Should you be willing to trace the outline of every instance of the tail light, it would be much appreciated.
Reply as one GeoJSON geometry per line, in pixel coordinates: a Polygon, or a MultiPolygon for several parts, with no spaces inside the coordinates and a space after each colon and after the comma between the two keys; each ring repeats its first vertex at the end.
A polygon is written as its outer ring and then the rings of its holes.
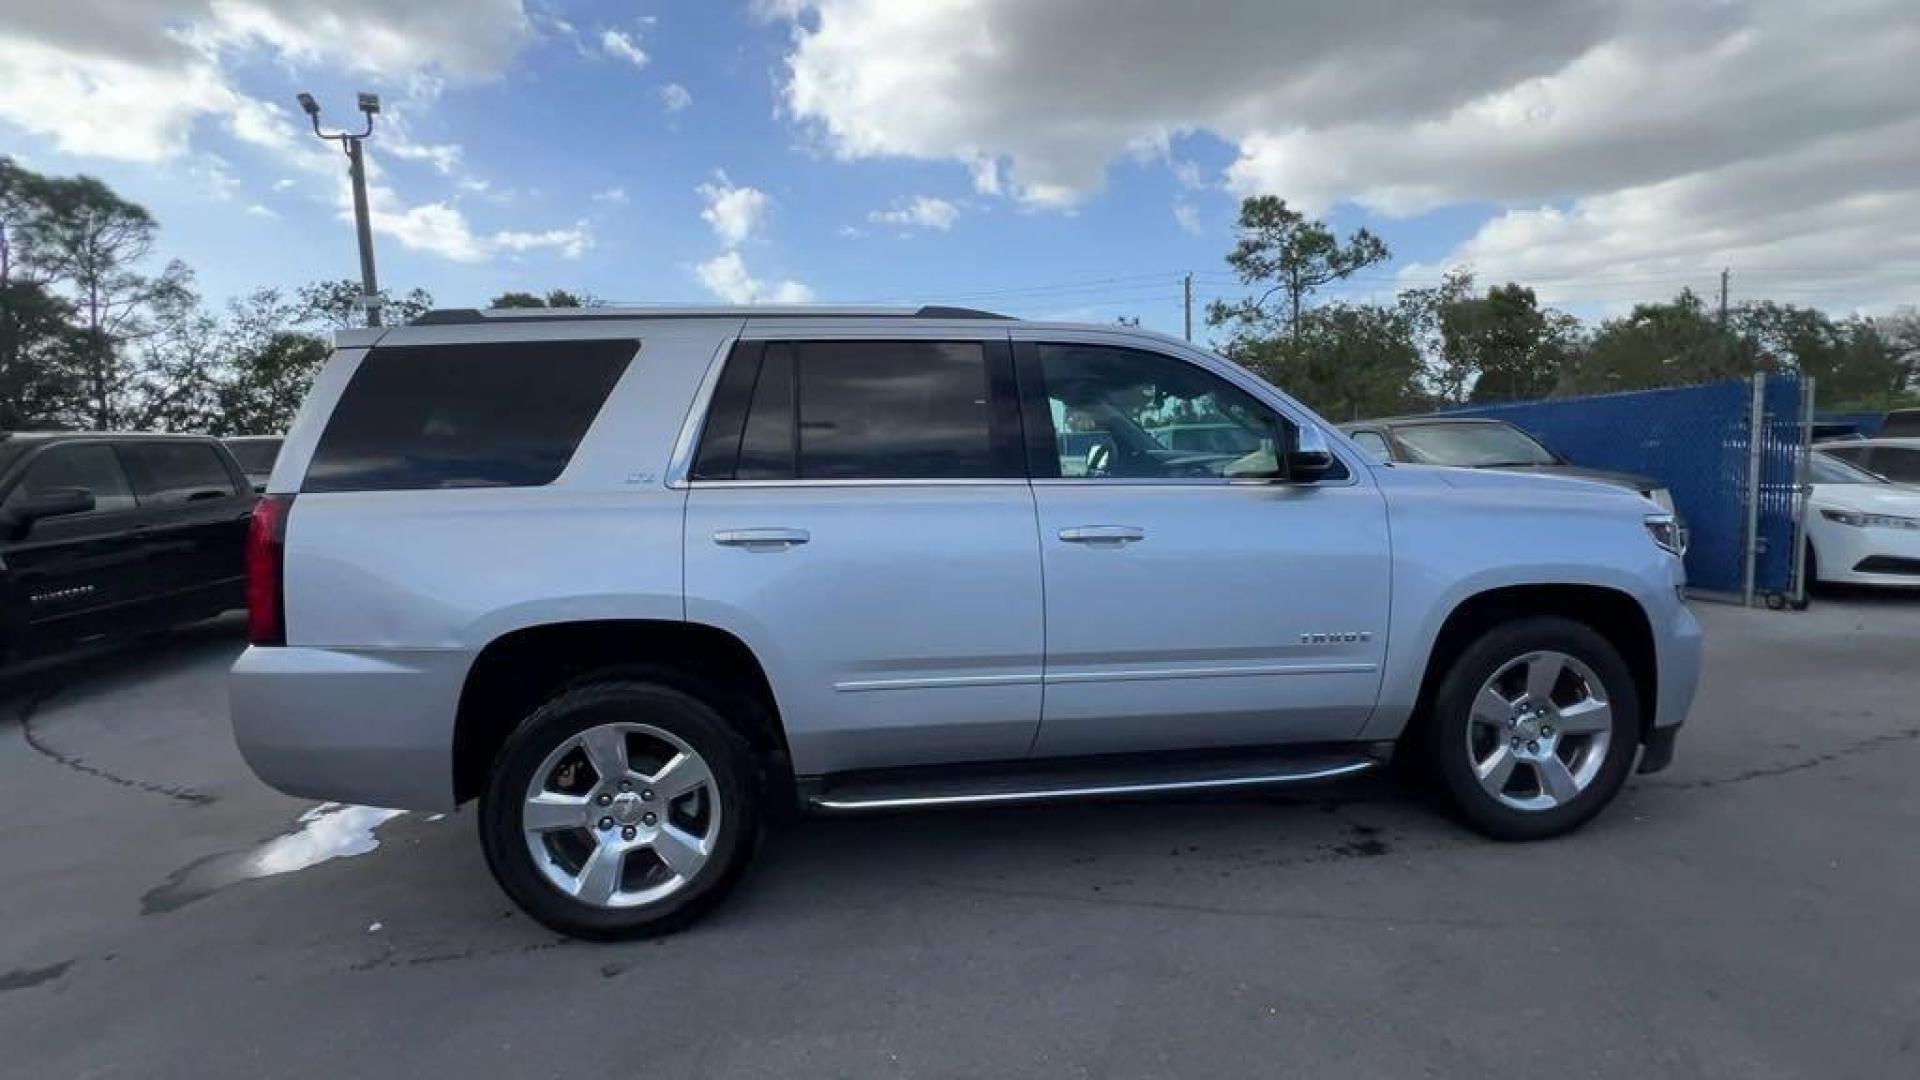
{"type": "Polygon", "coordinates": [[[278,646],[287,643],[284,603],[284,541],[288,517],[294,496],[289,494],[261,496],[252,512],[246,549],[248,632],[250,643],[257,646],[278,646]]]}

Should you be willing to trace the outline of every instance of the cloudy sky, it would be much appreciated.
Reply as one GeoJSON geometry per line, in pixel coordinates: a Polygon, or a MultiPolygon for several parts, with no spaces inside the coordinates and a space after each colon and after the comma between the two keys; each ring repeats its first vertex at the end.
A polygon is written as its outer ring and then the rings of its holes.
{"type": "Polygon", "coordinates": [[[306,132],[292,95],[311,89],[335,121],[348,120],[355,90],[379,91],[387,105],[371,148],[376,241],[385,284],[428,287],[443,304],[475,304],[504,289],[583,288],[611,301],[934,301],[1104,322],[1125,314],[1177,330],[1180,275],[1193,271],[1200,299],[1233,290],[1222,260],[1240,197],[1276,193],[1344,228],[1365,224],[1387,239],[1397,258],[1348,286],[1360,298],[1434,281],[1448,265],[1469,264],[1486,280],[1517,279],[1588,315],[1713,282],[1731,266],[1734,295],[1872,312],[1920,301],[1920,9],[1917,0],[1188,0],[754,0],[746,3],[463,0],[458,9],[417,0],[9,0],[0,11],[0,150],[44,172],[93,172],[157,214],[166,253],[187,259],[210,297],[356,272],[341,155],[306,132]]]}

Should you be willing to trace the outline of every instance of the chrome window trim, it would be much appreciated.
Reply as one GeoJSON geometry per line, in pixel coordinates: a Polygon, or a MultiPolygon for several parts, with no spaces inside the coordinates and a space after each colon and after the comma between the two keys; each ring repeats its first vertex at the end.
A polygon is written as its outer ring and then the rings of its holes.
{"type": "Polygon", "coordinates": [[[665,486],[670,489],[683,489],[689,487],[688,475],[710,408],[711,400],[727,361],[741,337],[737,329],[720,342],[697,388],[672,450],[666,472],[665,486]]]}
{"type": "Polygon", "coordinates": [[[932,487],[1025,486],[1029,484],[1028,479],[1013,477],[998,478],[814,478],[763,480],[685,480],[677,486],[689,489],[727,489],[750,488],[817,487],[932,487]]]}

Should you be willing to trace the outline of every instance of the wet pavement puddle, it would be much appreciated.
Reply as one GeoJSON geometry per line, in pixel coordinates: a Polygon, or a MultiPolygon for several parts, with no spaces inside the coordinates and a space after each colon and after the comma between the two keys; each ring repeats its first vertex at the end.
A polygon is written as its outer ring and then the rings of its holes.
{"type": "Polygon", "coordinates": [[[173,873],[165,882],[142,896],[142,914],[168,913],[241,882],[292,873],[336,859],[363,855],[376,849],[380,842],[374,831],[405,811],[325,802],[300,815],[297,828],[253,847],[206,856],[173,873]]]}

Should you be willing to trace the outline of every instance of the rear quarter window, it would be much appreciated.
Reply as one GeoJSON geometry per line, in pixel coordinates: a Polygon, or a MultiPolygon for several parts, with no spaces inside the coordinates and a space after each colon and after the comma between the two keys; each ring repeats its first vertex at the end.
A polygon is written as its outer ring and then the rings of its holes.
{"type": "Polygon", "coordinates": [[[343,391],[316,447],[301,490],[315,492],[540,486],[552,482],[563,470],[638,349],[639,342],[627,339],[405,346],[372,349],[343,391]]]}

